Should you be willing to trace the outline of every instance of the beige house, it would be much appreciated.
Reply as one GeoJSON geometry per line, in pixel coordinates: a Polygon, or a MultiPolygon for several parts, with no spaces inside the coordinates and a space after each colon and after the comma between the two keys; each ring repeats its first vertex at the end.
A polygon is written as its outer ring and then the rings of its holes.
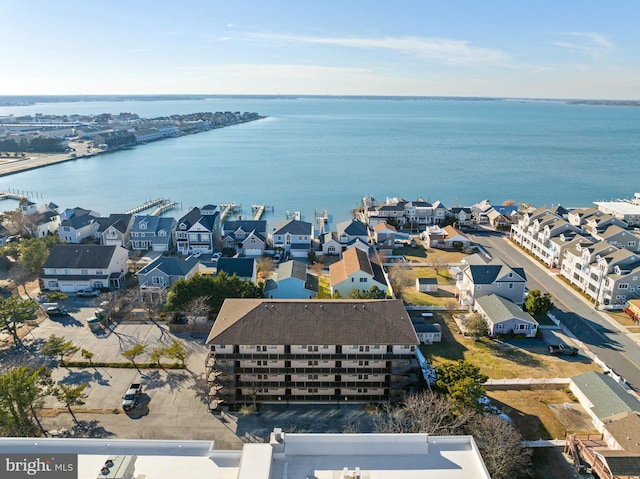
{"type": "Polygon", "coordinates": [[[331,265],[329,270],[330,274],[330,280],[331,294],[339,293],[344,298],[348,297],[350,291],[354,289],[362,291],[369,291],[373,286],[377,286],[381,291],[388,292],[388,284],[382,268],[379,264],[371,260],[367,253],[357,248],[350,248],[345,251],[342,256],[342,260],[331,265]]]}

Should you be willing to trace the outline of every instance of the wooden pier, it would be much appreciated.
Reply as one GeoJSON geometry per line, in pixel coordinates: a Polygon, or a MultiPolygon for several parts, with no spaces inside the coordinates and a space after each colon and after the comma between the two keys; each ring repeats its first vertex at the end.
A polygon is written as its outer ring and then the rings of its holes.
{"type": "Polygon", "coordinates": [[[165,203],[161,204],[154,210],[150,214],[150,216],[158,216],[172,209],[177,207],[179,204],[178,202],[174,201],[167,200],[165,203]]]}
{"type": "Polygon", "coordinates": [[[152,200],[148,201],[136,207],[129,210],[125,211],[125,214],[135,214],[140,212],[151,208],[168,202],[169,200],[162,198],[152,200]]]}
{"type": "Polygon", "coordinates": [[[241,212],[242,208],[241,204],[235,203],[221,203],[220,206],[223,209],[221,213],[220,218],[222,224],[230,214],[235,213],[241,212]]]}
{"type": "Polygon", "coordinates": [[[5,191],[0,191],[0,200],[8,199],[12,199],[20,201],[21,200],[26,200],[30,197],[28,195],[17,193],[5,191]]]}
{"type": "Polygon", "coordinates": [[[286,220],[288,220],[293,219],[297,221],[301,221],[301,213],[300,211],[296,211],[292,212],[287,211],[285,217],[286,215],[286,220]]]}
{"type": "Polygon", "coordinates": [[[260,220],[265,211],[265,205],[252,205],[253,220],[255,221],[260,220]]]}

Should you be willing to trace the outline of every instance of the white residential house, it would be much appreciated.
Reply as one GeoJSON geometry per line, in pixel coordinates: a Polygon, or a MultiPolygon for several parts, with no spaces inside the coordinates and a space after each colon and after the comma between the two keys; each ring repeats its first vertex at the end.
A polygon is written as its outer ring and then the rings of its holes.
{"type": "Polygon", "coordinates": [[[124,286],[124,280],[127,270],[128,250],[120,246],[86,245],[65,245],[54,245],[43,267],[43,274],[39,277],[44,290],[59,291],[66,293],[73,292],[83,289],[118,289],[124,286]]]}
{"type": "Polygon", "coordinates": [[[355,289],[366,292],[375,286],[382,291],[388,292],[388,284],[382,268],[378,263],[371,261],[368,255],[360,249],[352,248],[345,251],[342,255],[342,260],[331,265],[329,269],[330,273],[330,280],[331,294],[334,295],[337,291],[343,298],[347,298],[351,290],[355,289]]]}

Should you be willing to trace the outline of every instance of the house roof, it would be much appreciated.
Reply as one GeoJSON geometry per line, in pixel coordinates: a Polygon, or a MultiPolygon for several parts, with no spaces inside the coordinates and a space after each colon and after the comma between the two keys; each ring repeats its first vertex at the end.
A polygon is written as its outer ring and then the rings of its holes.
{"type": "MultiPolygon", "coordinates": [[[[470,275],[472,280],[475,285],[482,284],[491,284],[505,278],[504,281],[513,283],[526,282],[526,276],[523,268],[511,268],[499,259],[495,259],[485,264],[480,263],[482,257],[478,256],[478,263],[467,264],[463,269],[466,274],[470,275]],[[507,278],[510,272],[514,274],[512,278],[507,278]]],[[[476,261],[476,259],[471,259],[471,261],[476,261]]]]}
{"type": "Polygon", "coordinates": [[[386,223],[387,222],[381,222],[372,227],[374,231],[379,232],[383,231],[387,229],[391,231],[396,232],[397,231],[395,227],[386,223]]]}
{"type": "Polygon", "coordinates": [[[455,238],[456,236],[460,236],[465,239],[469,240],[469,238],[459,230],[450,225],[443,227],[443,229],[449,239],[455,238]]]}
{"type": "Polygon", "coordinates": [[[360,221],[356,220],[347,220],[336,224],[336,228],[338,236],[345,234],[351,236],[368,236],[368,231],[366,225],[360,221]]]}
{"type": "Polygon", "coordinates": [[[297,235],[312,235],[313,224],[306,222],[292,219],[277,223],[274,228],[273,235],[282,235],[286,234],[297,235]]]}
{"type": "Polygon", "coordinates": [[[419,342],[406,310],[401,300],[293,300],[234,299],[226,299],[208,337],[207,343],[222,344],[268,344],[277,345],[300,344],[323,344],[340,345],[363,344],[398,345],[417,345],[419,342]]]}
{"type": "Polygon", "coordinates": [[[85,213],[87,214],[75,215],[69,218],[65,219],[61,222],[61,226],[66,227],[71,227],[75,229],[81,228],[90,224],[96,219],[91,213],[85,213]]]}
{"type": "Polygon", "coordinates": [[[364,272],[372,276],[378,283],[386,284],[382,268],[376,263],[371,261],[367,253],[357,248],[351,248],[342,253],[342,260],[335,263],[330,266],[330,280],[332,285],[338,284],[348,279],[349,276],[360,271],[364,272]]]}
{"type": "Polygon", "coordinates": [[[285,262],[278,265],[277,274],[277,280],[279,281],[290,278],[294,278],[302,281],[306,281],[307,269],[305,264],[301,262],[293,260],[290,260],[285,262]]]}
{"type": "Polygon", "coordinates": [[[242,278],[249,278],[253,277],[256,262],[254,258],[236,258],[222,257],[218,259],[217,266],[217,272],[218,274],[223,271],[230,276],[234,274],[242,278]]]}
{"type": "Polygon", "coordinates": [[[160,256],[153,261],[138,272],[138,275],[145,275],[155,270],[160,271],[169,276],[184,276],[191,272],[198,263],[198,259],[192,256],[184,258],[160,256]]]}
{"type": "Polygon", "coordinates": [[[247,233],[251,231],[255,231],[264,235],[266,235],[267,229],[267,224],[266,220],[234,220],[230,221],[226,221],[223,226],[223,230],[225,234],[229,234],[234,232],[240,229],[247,233]]]}
{"type": "Polygon", "coordinates": [[[489,295],[477,298],[476,302],[485,313],[491,321],[495,324],[510,320],[515,318],[521,321],[537,325],[538,323],[533,317],[521,309],[521,308],[511,301],[495,294],[489,295]]]}
{"type": "Polygon", "coordinates": [[[640,454],[640,414],[636,412],[624,413],[618,418],[606,423],[604,427],[616,441],[625,451],[640,454]]]}
{"type": "Polygon", "coordinates": [[[591,371],[577,376],[572,377],[572,381],[594,406],[590,409],[599,419],[603,420],[612,416],[625,412],[640,411],[640,401],[624,390],[624,388],[609,376],[595,371],[591,371]]]}
{"type": "Polygon", "coordinates": [[[105,217],[97,218],[96,221],[100,224],[98,232],[101,233],[112,227],[122,233],[125,233],[130,223],[133,216],[132,214],[112,214],[106,218],[105,217]]]}
{"type": "Polygon", "coordinates": [[[156,233],[161,230],[165,230],[170,234],[175,228],[176,220],[172,217],[162,217],[147,215],[142,216],[135,216],[131,230],[134,232],[154,232],[156,233]],[[147,225],[146,229],[141,229],[140,224],[143,220],[147,225]]]}
{"type": "Polygon", "coordinates": [[[116,248],[125,249],[119,246],[91,245],[84,245],[67,244],[63,245],[54,245],[51,250],[43,268],[66,268],[70,269],[89,268],[108,268],[116,248]]]}
{"type": "Polygon", "coordinates": [[[419,277],[421,278],[417,278],[418,284],[423,285],[430,285],[437,284],[437,278],[429,278],[419,277]]]}
{"type": "Polygon", "coordinates": [[[275,282],[274,280],[268,280],[267,283],[270,281],[275,284],[266,284],[265,289],[266,291],[277,288],[277,282],[283,281],[292,278],[303,282],[305,289],[318,293],[318,278],[314,275],[308,273],[306,264],[294,260],[290,260],[278,265],[275,282]]]}
{"type": "Polygon", "coordinates": [[[640,468],[640,454],[628,453],[630,452],[615,450],[605,450],[599,449],[596,453],[604,458],[610,471],[615,478],[624,477],[636,477],[640,468]]]}

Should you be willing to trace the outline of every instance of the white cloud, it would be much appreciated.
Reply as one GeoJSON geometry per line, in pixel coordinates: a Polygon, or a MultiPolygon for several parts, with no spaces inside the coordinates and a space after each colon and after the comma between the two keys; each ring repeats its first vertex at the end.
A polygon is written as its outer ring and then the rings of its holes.
{"type": "Polygon", "coordinates": [[[249,37],[261,40],[270,40],[283,42],[341,46],[350,48],[365,49],[380,49],[394,51],[415,56],[432,62],[450,65],[505,65],[510,59],[510,55],[500,50],[473,46],[467,41],[442,38],[408,37],[382,37],[378,38],[368,37],[323,37],[271,34],[249,34],[249,37]]]}
{"type": "Polygon", "coordinates": [[[552,45],[571,51],[597,59],[601,58],[616,48],[613,43],[607,36],[594,32],[562,32],[558,34],[564,37],[571,37],[575,41],[560,41],[552,42],[552,45]]]}

